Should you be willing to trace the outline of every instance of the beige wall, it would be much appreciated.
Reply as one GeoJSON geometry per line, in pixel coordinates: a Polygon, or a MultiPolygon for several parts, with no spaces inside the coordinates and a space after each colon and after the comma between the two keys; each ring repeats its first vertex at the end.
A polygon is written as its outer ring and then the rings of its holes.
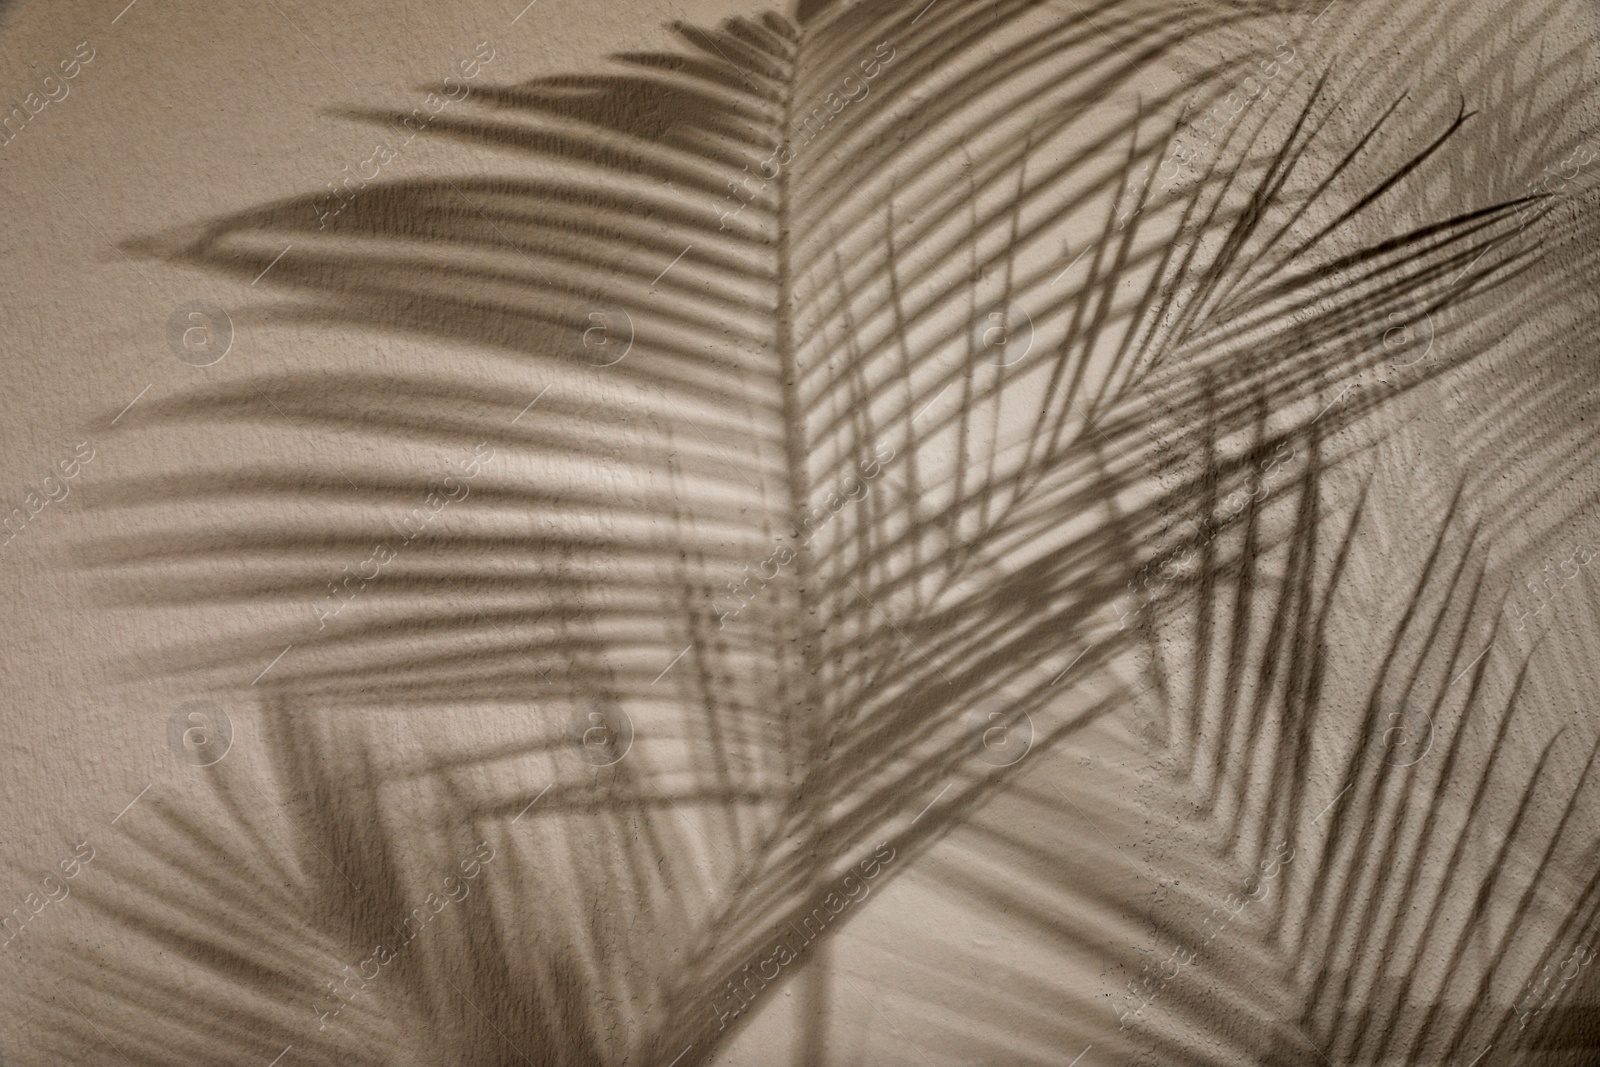
{"type": "MultiPolygon", "coordinates": [[[[356,357],[369,366],[410,366],[450,348],[349,330],[267,330],[240,317],[232,349],[218,366],[199,370],[177,360],[165,337],[173,309],[197,299],[239,309],[268,294],[218,277],[121,254],[118,243],[313,189],[370,151],[367,126],[326,112],[345,105],[406,107],[482,39],[496,48],[486,75],[497,81],[591,67],[603,53],[665,44],[664,21],[679,16],[703,23],[745,9],[731,0],[689,3],[541,0],[515,22],[516,3],[362,2],[339,7],[280,0],[240,7],[162,0],[84,3],[18,0],[0,23],[0,101],[29,92],[84,39],[95,50],[60,101],[50,103],[0,155],[7,214],[0,236],[0,351],[6,377],[0,432],[0,502],[11,508],[87,439],[95,458],[0,554],[10,608],[0,620],[0,681],[8,749],[0,783],[0,909],[13,907],[84,838],[98,851],[87,877],[106,878],[119,853],[118,815],[131,800],[199,796],[168,744],[169,720],[194,694],[192,681],[157,674],[157,639],[259,622],[264,609],[107,608],[97,576],[81,567],[87,537],[107,527],[93,513],[96,494],[189,448],[202,468],[273,444],[250,435],[127,440],[105,424],[132,400],[151,401],[201,385],[356,357]]],[[[922,1007],[895,998],[956,958],[973,963],[969,981],[982,989],[986,957],[1035,975],[1059,963],[1008,923],[911,876],[884,890],[834,952],[832,1039],[839,1063],[951,1063],[936,1047],[918,1048],[922,1007]]],[[[73,946],[115,954],[117,933],[71,898],[45,910],[27,936],[32,957],[0,952],[5,1002],[0,1055],[27,1042],[43,958],[73,946]]],[[[1575,596],[1548,673],[1540,683],[1543,722],[1571,717],[1593,733],[1593,640],[1575,596]]],[[[1595,420],[1594,295],[1572,309],[1588,345],[1567,335],[1560,355],[1575,384],[1539,424],[1563,434],[1573,418],[1595,420]]],[[[1403,443],[1423,450],[1429,471],[1459,470],[1471,441],[1470,423],[1451,416],[1443,391],[1417,404],[1403,443]]],[[[1124,789],[1146,753],[1119,726],[1093,742],[1091,763],[1076,769],[1065,755],[1052,775],[1107,775],[1102,789],[1124,789]]],[[[1592,477],[1579,470],[1546,508],[1562,520],[1551,547],[1600,540],[1592,477]]],[[[723,1063],[760,1065],[795,1032],[796,985],[727,1051],[723,1063]]],[[[458,144],[418,142],[396,166],[396,175],[457,174],[483,164],[486,154],[458,144]]],[[[1563,8],[1545,41],[1568,41],[1595,33],[1593,4],[1563,8]]],[[[1433,490],[1401,479],[1382,505],[1403,522],[1433,490]]],[[[1562,129],[1600,131],[1600,109],[1592,93],[1574,98],[1562,129]]],[[[1480,175],[1466,175],[1431,207],[1494,187],[1480,175]]],[[[1479,128],[1514,142],[1518,117],[1487,112],[1479,128]]],[[[1449,62],[1414,91],[1455,98],[1449,62]]],[[[1542,513],[1511,526],[1507,544],[1544,530],[1542,513]]],[[[1573,196],[1575,228],[1578,206],[1593,215],[1595,174],[1573,196]]],[[[1028,818],[1027,802],[1012,795],[991,818],[1028,818]]],[[[1537,174],[1538,159],[1506,158],[1507,172],[1537,174]]],[[[1145,845],[1143,827],[1123,827],[1116,844],[1145,845]]],[[[1555,271],[1594,270],[1575,249],[1555,271]]],[[[1537,571],[1540,557],[1510,558],[1507,572],[1537,571]]],[[[1135,891],[1141,871],[1112,877],[1116,891],[1135,891]]],[[[935,866],[963,847],[958,834],[927,862],[935,866]]],[[[1078,960],[1085,988],[1103,981],[1090,962],[1078,960]]],[[[251,723],[244,712],[233,718],[245,752],[251,723]]],[[[1594,73],[1590,64],[1558,75],[1579,84],[1594,73]]],[[[1536,43],[1516,60],[1538,70],[1536,43]]],[[[1501,365],[1506,381],[1534,371],[1501,365]]],[[[992,1026],[1007,1026],[999,1005],[992,1026]]]]}

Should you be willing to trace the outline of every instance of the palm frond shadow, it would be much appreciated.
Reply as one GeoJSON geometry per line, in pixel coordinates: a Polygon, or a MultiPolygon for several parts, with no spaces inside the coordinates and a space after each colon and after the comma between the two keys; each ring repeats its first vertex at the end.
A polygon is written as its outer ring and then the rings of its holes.
{"type": "Polygon", "coordinates": [[[1502,636],[1482,559],[1478,520],[1468,520],[1460,497],[1437,525],[1432,549],[1393,624],[1372,641],[1382,661],[1354,677],[1371,688],[1355,708],[1336,676],[1351,671],[1327,640],[1338,613],[1350,610],[1347,573],[1367,509],[1365,492],[1330,525],[1315,442],[1292,495],[1275,509],[1292,532],[1264,546],[1258,530],[1274,509],[1253,509],[1238,527],[1189,546],[1226,559],[1188,562],[1153,626],[1191,634],[1155,672],[1167,678],[1166,776],[1159,786],[1126,771],[1085,786],[1027,783],[956,830],[962,847],[940,862],[938,880],[985,915],[1006,915],[1021,942],[1050,938],[1105,966],[1106,942],[1138,945],[1152,928],[1157,942],[1127,964],[1134,976],[1110,1000],[1073,979],[1044,980],[1023,968],[996,987],[1004,1033],[970,1034],[969,984],[949,977],[990,959],[989,952],[948,943],[917,984],[921,1033],[952,1053],[1003,1046],[1007,1062],[1050,1062],[1049,1048],[1095,1046],[1151,1063],[1447,1063],[1499,1050],[1483,1062],[1581,1062],[1596,1049],[1593,1026],[1578,1023],[1593,991],[1573,982],[1596,935],[1593,811],[1597,744],[1560,746],[1565,728],[1542,734],[1521,699],[1531,662],[1527,657],[1497,693],[1483,649],[1502,636]],[[1151,797],[1179,782],[1180,820],[1150,830],[1151,797]],[[1051,813],[1079,832],[1045,837],[1017,830],[1043,821],[1051,813]],[[1143,855],[1115,844],[1144,830],[1143,855]],[[1100,869],[1094,879],[1060,877],[1068,867],[1100,869]],[[1218,1016],[1247,1023],[1218,1039],[1218,1016]],[[1005,881],[982,875],[989,866],[1013,872],[1005,881]],[[1332,525],[1331,553],[1316,551],[1332,525]],[[1234,593],[1255,590],[1243,611],[1234,593]]]}
{"type": "MultiPolygon", "coordinates": [[[[213,785],[228,837],[177,809],[150,833],[137,889],[91,898],[112,920],[184,961],[165,974],[143,960],[110,973],[74,963],[64,976],[108,1006],[105,1037],[133,1062],[254,1062],[292,1041],[303,1062],[707,1062],[798,967],[751,980],[749,969],[884,843],[892,881],[952,832],[978,837],[997,796],[1065,810],[1018,775],[1126,704],[1038,669],[1065,637],[1085,648],[1073,678],[1106,678],[1144,638],[1105,619],[1144,571],[1193,548],[1194,574],[1153,597],[1149,615],[1236,589],[1233,623],[1199,624],[1193,697],[1169,696],[1175,752],[1230,836],[1209,870],[1302,825],[1320,650],[1287,633],[1326,614],[1301,592],[1284,601],[1263,662],[1248,628],[1259,551],[1288,552],[1286,587],[1317,578],[1322,440],[1441,373],[1420,366],[1400,389],[1318,411],[1328,393],[1380,364],[1389,313],[1537,304],[1529,252],[1503,244],[1523,200],[1486,204],[1392,232],[1378,215],[1462,130],[1468,111],[1423,126],[1399,164],[1368,165],[1388,117],[1357,144],[1327,144],[1324,82],[1237,124],[1206,178],[1163,199],[1141,178],[1170,143],[1175,95],[1143,97],[1138,70],[1193,34],[1259,17],[1243,5],[1179,23],[1163,3],[1109,0],[1062,21],[1021,0],[947,0],[937,5],[855,5],[678,29],[687,53],[619,56],[622,73],[554,77],[475,93],[475,115],[434,119],[431,131],[509,153],[519,177],[395,181],[362,188],[330,220],[326,198],[296,197],[131,249],[253,280],[299,294],[263,321],[398,330],[498,354],[493,379],[444,370],[261,378],[143,405],[130,432],[289,425],[300,440],[362,441],[392,463],[332,452],[130,479],[106,504],[154,523],[96,541],[90,560],[141,603],[281,607],[374,546],[404,549],[392,572],[359,576],[360,614],[195,641],[172,653],[172,668],[225,692],[289,646],[251,686],[262,695],[260,764],[219,766],[213,785]],[[385,943],[452,864],[482,846],[505,858],[334,1025],[307,1008],[319,983],[385,943]],[[1259,487],[1235,554],[1189,529],[1196,514],[1217,526],[1220,499],[1283,447],[1305,451],[1295,487],[1259,487]],[[970,717],[998,703],[1036,724],[1026,761],[995,768],[970,717]],[[633,723],[632,749],[604,768],[575,758],[595,709],[633,723]],[[999,361],[985,341],[994,309],[1026,311],[1030,349],[999,361]],[[1217,672],[1262,694],[1251,706],[1207,704],[1212,641],[1227,636],[1217,672]],[[492,457],[442,483],[442,464],[476,447],[492,457]],[[1299,692],[1275,735],[1268,692],[1299,692]],[[370,712],[409,711],[405,745],[370,712]],[[236,866],[284,889],[262,904],[258,882],[216,873],[236,866]],[[427,500],[426,536],[393,523],[427,500]],[[1206,440],[1201,465],[1179,443],[1196,431],[1206,440]],[[438,466],[403,456],[425,445],[438,466]]],[[[1304,881],[1264,952],[1296,934],[1340,947],[1383,924],[1321,881],[1304,881]]],[[[1387,849],[1351,812],[1383,812],[1395,780],[1379,772],[1331,814],[1340,848],[1387,849]]],[[[1341,1004],[1377,1003],[1377,985],[1355,964],[1295,976],[1317,995],[1343,981],[1341,1004]]],[[[1358,1022],[1322,1011],[1297,1017],[1323,1041],[1360,1045],[1358,1022]]],[[[1032,903],[1051,942],[1081,948],[1085,931],[1032,903]]],[[[1176,1060],[1202,1061],[1194,1038],[1144,1031],[1176,1060]]],[[[1110,901],[1093,878],[1052,890],[1110,901]]],[[[804,1047],[826,1044],[813,1011],[804,1047]]]]}

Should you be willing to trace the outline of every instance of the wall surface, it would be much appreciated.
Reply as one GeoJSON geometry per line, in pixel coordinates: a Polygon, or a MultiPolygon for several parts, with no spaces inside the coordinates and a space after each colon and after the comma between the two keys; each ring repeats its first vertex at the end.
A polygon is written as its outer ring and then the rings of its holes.
{"type": "MultiPolygon", "coordinates": [[[[315,630],[320,577],[277,599],[246,594],[252,563],[223,553],[201,560],[183,578],[215,597],[133,594],[104,567],[104,540],[138,534],[173,545],[217,519],[196,499],[126,499],[155,472],[227,473],[257,463],[366,472],[452,463],[458,451],[426,436],[387,441],[239,419],[126,432],[140,413],[204,388],[337,370],[373,376],[372,395],[340,394],[354,408],[403,406],[406,389],[381,382],[442,366],[504,383],[507,417],[551,380],[476,344],[336,321],[283,323],[252,311],[285,298],[266,282],[152,255],[137,242],[317,191],[371,153],[375,126],[346,112],[407,110],[486,41],[485,84],[597,71],[605,54],[673,48],[672,19],[708,26],[747,9],[730,0],[492,1],[225,5],[17,0],[0,9],[0,103],[48,88],[45,78],[79,60],[65,90],[0,148],[0,176],[10,211],[0,237],[6,386],[0,429],[0,502],[56,494],[0,550],[10,609],[0,621],[0,689],[8,748],[0,786],[0,911],[19,907],[87,844],[94,858],[0,955],[4,1003],[0,1063],[121,1062],[92,1035],[101,1010],[58,984],[60,959],[125,960],[149,949],[112,903],[145,893],[143,854],[127,831],[161,805],[227,836],[236,825],[182,739],[198,700],[226,708],[233,733],[227,764],[250,785],[263,840],[299,849],[265,746],[271,650],[174,670],[171,648],[233,649],[232,637],[315,630]],[[226,355],[203,368],[180,340],[192,308],[229,308],[226,355]]],[[[1221,899],[1235,880],[1188,857],[1220,850],[1239,860],[1260,842],[1193,821],[1203,802],[1164,785],[1177,751],[1199,752],[1207,725],[1171,746],[1160,704],[1148,691],[1037,760],[865,895],[800,976],[773,988],[714,1062],[732,1065],[806,1063],[1098,1062],[1090,1047],[1126,1049],[1115,1002],[1168,939],[1174,884],[1202,882],[1221,899]]],[[[1361,734],[1367,695],[1354,680],[1384,656],[1462,482],[1482,527],[1485,600],[1505,598],[1502,630],[1486,631],[1484,692],[1525,709],[1504,743],[1510,763],[1558,783],[1533,806],[1554,821],[1581,795],[1571,826],[1600,826],[1585,762],[1596,739],[1597,582],[1591,569],[1555,588],[1548,573],[1600,539],[1594,443],[1600,420],[1596,224],[1600,161],[1560,185],[1532,241],[1531,289],[1556,295],[1479,314],[1447,306],[1428,318],[1429,360],[1461,361],[1346,432],[1366,458],[1327,477],[1344,508],[1373,480],[1346,613],[1327,631],[1329,730],[1361,734]],[[1548,600],[1532,628],[1513,623],[1548,600]]],[[[1336,5],[1317,26],[1302,12],[1281,20],[1307,65],[1334,68],[1323,162],[1356,141],[1387,102],[1404,97],[1409,121],[1372,171],[1424,149],[1465,103],[1471,123],[1370,232],[1387,234],[1515,196],[1580,143],[1600,147],[1600,13],[1593,4],[1536,0],[1502,5],[1449,3],[1422,21],[1404,22],[1424,5],[1336,5]]],[[[378,703],[339,719],[340,744],[367,745],[386,769],[411,772],[382,814],[398,823],[417,816],[412,874],[449,862],[455,842],[427,820],[455,799],[444,765],[463,751],[523,743],[528,712],[507,709],[410,712],[378,703]]],[[[1103,106],[1133,109],[1273,41],[1268,30],[1204,29],[1204,5],[1180,5],[1185,37],[1103,106]]],[[[537,179],[540,165],[504,147],[426,136],[405,149],[385,178],[506,174],[537,179]]],[[[607,902],[608,869],[549,907],[549,939],[604,913],[611,958],[648,957],[654,934],[632,906],[607,902]]],[[[1121,649],[1080,687],[1047,696],[1037,730],[1078,716],[1138,681],[1145,658],[1121,649]]],[[[1531,914],[1554,925],[1581,888],[1562,882],[1488,919],[1486,942],[1463,947],[1458,966],[1493,971],[1493,937],[1531,914]]],[[[1226,999],[1191,1008],[1217,1034],[1284,1026],[1290,996],[1270,987],[1249,1007],[1226,999]]],[[[578,806],[507,866],[615,846],[578,806]]],[[[647,477],[533,453],[509,461],[523,476],[556,468],[625,496],[661,487],[647,477]]],[[[1174,676],[1183,676],[1199,624],[1189,605],[1140,624],[1174,676]]],[[[1346,770],[1337,744],[1301,770],[1313,808],[1338,801],[1346,770]]],[[[1463,865],[1538,871],[1548,860],[1534,847],[1505,859],[1493,834],[1473,840],[1463,865]]],[[[1060,647],[1035,648],[1025,668],[1044,685],[1090,650],[1074,635],[1060,647]]],[[[1397,389],[1402,377],[1379,366],[1347,393],[1303,396],[1310,411],[1397,389]]],[[[698,830],[685,837],[685,865],[721,875],[740,866],[698,830]]],[[[538,789],[505,768],[461,779],[506,804],[538,789]]],[[[986,581],[1018,602],[1030,588],[1011,555],[989,560],[986,581]]],[[[617,401],[610,383],[576,377],[561,384],[574,408],[617,401]]],[[[299,501],[255,503],[260,524],[320,513],[312,491],[299,501]]],[[[1074,217],[1065,242],[1074,255],[1098,235],[1098,224],[1074,217]]],[[[1240,812],[1272,773],[1250,767],[1236,784],[1240,812]]],[[[942,778],[895,802],[939,809],[942,778]]],[[[319,555],[325,574],[361,556],[335,544],[319,555]]],[[[717,914],[715,897],[683,903],[683,923],[717,914]]],[[[1181,464],[1199,463],[1198,437],[1170,444],[1181,464]]],[[[490,1040],[482,1062],[518,1062],[490,1040]]],[[[1471,804],[1451,793],[1449,821],[1471,804]]],[[[508,537],[536,534],[509,517],[508,537]]],[[[1451,1011],[1471,1002],[1453,987],[1451,1011]]]]}

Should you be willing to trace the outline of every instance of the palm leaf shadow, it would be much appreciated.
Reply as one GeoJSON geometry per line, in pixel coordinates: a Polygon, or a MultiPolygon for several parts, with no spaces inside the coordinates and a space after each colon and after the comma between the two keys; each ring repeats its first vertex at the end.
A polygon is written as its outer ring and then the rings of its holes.
{"type": "MultiPolygon", "coordinates": [[[[368,619],[193,643],[172,664],[222,687],[288,641],[301,647],[263,676],[265,807],[281,806],[289,859],[274,862],[244,779],[218,773],[219,812],[249,828],[229,845],[178,810],[147,848],[201,903],[197,931],[151,903],[159,884],[97,902],[115,920],[201,966],[216,984],[192,1000],[182,979],[130,964],[116,977],[75,968],[68,978],[171,1024],[162,1035],[129,1018],[111,1030],[124,1056],[169,1063],[168,1048],[214,1062],[274,1055],[280,1031],[310,1058],[387,1062],[419,1051],[383,1034],[386,1011],[420,1018],[431,1047],[504,1063],[708,1059],[752,1014],[725,1011],[756,960],[881,840],[903,853],[891,880],[1016,779],[977,760],[964,712],[1000,699],[1038,719],[1041,757],[1120,706],[1108,697],[1050,713],[1056,690],[1031,667],[1066,634],[1094,637],[1080,672],[1106,671],[1135,640],[1096,622],[1141,569],[1173,553],[1183,517],[1280,447],[1347,426],[1383,401],[1370,398],[1312,418],[1321,395],[1381,361],[1370,330],[1392,310],[1527,299],[1525,254],[1497,254],[1519,201],[1474,209],[1373,241],[1359,227],[1462,127],[1464,110],[1389,173],[1363,174],[1362,145],[1324,148],[1320,86],[1238,131],[1205,180],[1162,203],[1138,179],[1169,143],[1166,96],[1105,122],[1105,105],[1190,32],[1157,3],[1103,2],[1078,19],[1042,20],[1033,4],[947,1],[934,8],[858,6],[679,29],[688,54],[619,56],[626,73],[558,77],[477,93],[478,114],[435,119],[434,132],[507,151],[561,177],[394,181],[360,189],[329,222],[326,198],[296,198],[134,247],[178,261],[270,283],[303,294],[270,321],[400,330],[503,354],[493,381],[442,370],[253,380],[144,406],[141,425],[259,424],[456,454],[491,441],[494,456],[432,537],[405,536],[403,567],[360,583],[368,619]],[[294,1036],[293,977],[311,958],[351,962],[387,938],[446,864],[483,841],[508,856],[428,946],[386,971],[384,1003],[365,1003],[333,1032],[294,1036]],[[387,753],[362,710],[526,710],[530,691],[546,709],[501,744],[449,746],[415,764],[387,753]],[[622,709],[639,729],[629,756],[598,771],[574,761],[567,722],[599,706],[622,709]],[[1039,358],[995,369],[981,340],[991,307],[1027,307],[1039,358]],[[228,863],[267,864],[292,892],[264,910],[251,885],[206,873],[228,863]],[[1211,463],[1197,474],[1150,427],[1208,427],[1211,463]],[[558,466],[614,452],[628,497],[558,466]],[[436,822],[425,847],[406,842],[391,811],[404,793],[436,822]],[[1066,268],[1040,250],[1089,228],[1092,257],[1066,268]],[[832,503],[877,467],[886,473],[852,508],[832,503]],[[626,357],[584,346],[596,323],[626,357]],[[765,183],[747,176],[781,151],[791,155],[765,183]],[[325,918],[315,927],[277,920],[309,906],[325,918]],[[761,569],[790,541],[801,542],[772,577],[761,569]],[[251,955],[270,930],[283,958],[251,955]]],[[[94,562],[132,581],[137,597],[179,605],[284,603],[328,557],[351,559],[397,535],[381,515],[441,497],[438,477],[415,463],[348,465],[325,457],[131,480],[111,503],[183,508],[167,529],[100,542],[94,562]],[[188,578],[226,558],[250,564],[201,587],[188,578]],[[322,502],[315,529],[281,510],[284,500],[322,502]],[[197,533],[192,508],[217,517],[197,533]]],[[[1229,582],[1239,562],[1210,559],[1198,581],[1229,582]]],[[[1219,7],[1198,29],[1247,21],[1250,9],[1219,7]]],[[[1318,525],[1309,511],[1284,542],[1301,546],[1318,525]]],[[[1213,767],[1212,807],[1227,792],[1213,767]]]]}
{"type": "Polygon", "coordinates": [[[1174,712],[1166,722],[1166,774],[1156,782],[1119,770],[1120,785],[1024,784],[957,830],[962,847],[937,862],[936,879],[984,915],[1005,915],[1022,943],[1048,939],[1104,963],[1107,943],[1140,944],[1153,928],[1156,944],[1126,965],[1134,976],[1107,1001],[1076,978],[1045,978],[1018,967],[980,1004],[962,974],[991,960],[991,950],[943,943],[937,963],[911,964],[920,1035],[950,1052],[1003,1048],[1006,1062],[1051,1062],[1047,1049],[1094,1047],[1150,1063],[1417,1063],[1539,1055],[1576,1063],[1596,1049],[1593,1026],[1578,1022],[1593,992],[1573,982],[1596,935],[1595,838],[1583,815],[1593,808],[1598,745],[1560,749],[1564,728],[1539,735],[1522,698],[1532,662],[1526,656],[1497,694],[1483,650],[1502,636],[1481,551],[1481,521],[1469,517],[1461,495],[1438,521],[1430,552],[1391,627],[1374,638],[1380,661],[1354,678],[1367,694],[1352,716],[1328,637],[1338,613],[1350,610],[1348,574],[1360,527],[1371,519],[1365,491],[1330,524],[1319,442],[1311,440],[1293,492],[1271,505],[1253,505],[1236,529],[1206,530],[1217,499],[1203,500],[1198,532],[1185,549],[1186,573],[1159,605],[1160,624],[1194,635],[1164,667],[1174,712]],[[1050,815],[1065,816],[1083,837],[1020,832],[1050,815]],[[1261,528],[1274,520],[1293,531],[1262,550],[1261,528]],[[1122,877],[1060,878],[1068,867],[1109,869],[1122,877]],[[1177,823],[1150,830],[1151,811],[1185,811],[1177,823]],[[1144,829],[1144,859],[1115,843],[1144,829]],[[969,1019],[1007,1022],[973,1038],[969,1019]],[[1332,554],[1317,553],[1318,535],[1333,527],[1332,554]],[[1218,1017],[1246,1023],[1218,1039],[1218,1017]],[[1178,801],[1156,806],[1152,797],[1175,787],[1178,801]],[[983,876],[992,867],[1012,872],[1006,880],[983,876]],[[1245,611],[1230,593],[1249,589],[1245,611]]]}

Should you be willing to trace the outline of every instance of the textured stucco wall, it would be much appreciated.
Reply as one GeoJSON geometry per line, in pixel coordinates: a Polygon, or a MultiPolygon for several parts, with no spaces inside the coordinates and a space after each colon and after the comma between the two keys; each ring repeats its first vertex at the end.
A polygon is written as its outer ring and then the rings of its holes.
{"type": "MultiPolygon", "coordinates": [[[[240,625],[227,611],[106,610],[94,575],[75,565],[84,540],[96,530],[95,492],[166,459],[160,449],[193,448],[196,467],[216,467],[265,443],[247,436],[124,443],[104,426],[124,406],[213,382],[358,358],[369,366],[412,366],[449,349],[350,330],[260,330],[241,320],[231,353],[213,369],[190,368],[168,346],[168,317],[196,299],[238,308],[266,295],[241,284],[121,254],[118,242],[314,189],[369,151],[369,127],[327,113],[338,106],[409,106],[479,40],[493,43],[492,81],[579,68],[605,52],[664,45],[668,18],[705,22],[747,9],[731,1],[678,4],[541,0],[518,17],[517,3],[354,3],[335,9],[286,0],[239,8],[160,0],[85,3],[16,0],[0,22],[0,93],[27,94],[85,39],[94,57],[0,155],[8,212],[0,238],[6,388],[0,396],[0,493],[9,509],[88,440],[94,457],[0,554],[10,609],[0,621],[0,685],[8,747],[0,794],[0,907],[12,908],[83,839],[98,855],[83,877],[105,878],[118,853],[118,816],[132,800],[161,794],[178,804],[192,785],[168,744],[170,718],[192,695],[185,681],[155,674],[151,638],[240,625]]],[[[952,1062],[935,1047],[918,1048],[916,1004],[896,1000],[949,958],[1002,960],[1017,973],[1047,973],[1059,963],[996,916],[941,894],[912,874],[884,891],[831,952],[838,977],[827,990],[836,1063],[952,1062]]],[[[1404,471],[1386,490],[1379,517],[1398,528],[1439,496],[1424,470],[1457,472],[1472,449],[1472,421],[1443,385],[1406,411],[1392,457],[1404,471]]],[[[1559,432],[1597,418],[1596,300],[1571,308],[1574,330],[1551,356],[1573,384],[1527,432],[1559,432]]],[[[1594,635],[1557,628],[1546,654],[1571,665],[1536,694],[1546,722],[1594,722],[1594,635]]],[[[70,898],[43,911],[24,943],[34,958],[77,944],[116,954],[117,933],[70,898]]],[[[1595,4],[1526,4],[1525,18],[1553,10],[1551,28],[1496,66],[1537,81],[1539,43],[1600,35],[1595,4]]],[[[725,1052],[727,1064],[766,1065],[797,1033],[795,985],[725,1052]]],[[[1115,727],[1054,773],[1109,776],[1105,788],[1124,788],[1145,755],[1137,737],[1115,727]]],[[[7,1004],[0,1051],[24,1044],[39,979],[36,961],[19,950],[0,953],[7,1004]]],[[[1561,519],[1551,547],[1600,541],[1592,478],[1579,469],[1547,508],[1561,519]]],[[[1463,173],[1423,208],[1448,208],[1480,195],[1511,195],[1545,160],[1505,158],[1506,175],[1463,173]]],[[[460,144],[418,142],[397,168],[405,176],[472,171],[485,157],[460,144]]],[[[1571,191],[1565,226],[1591,234],[1600,172],[1591,170],[1571,191]]],[[[1561,128],[1600,143],[1600,110],[1592,93],[1576,94],[1561,128]]],[[[1436,69],[1417,72],[1415,92],[1452,94],[1458,56],[1446,50],[1436,69]]],[[[1595,84],[1595,52],[1551,77],[1576,86],[1595,84]]],[[[1515,131],[1519,119],[1476,100],[1482,130],[1515,131]]],[[[1160,854],[1143,827],[1113,834],[1135,856],[1160,854]]],[[[1409,49],[1400,42],[1371,60],[1391,79],[1409,49]]],[[[1490,362],[1480,374],[1508,381],[1539,370],[1490,362]]],[[[1084,863],[1115,863],[1082,825],[1084,863]]],[[[1593,270],[1576,245],[1550,271],[1593,270]]],[[[1223,44],[1201,41],[1185,59],[1196,65],[1216,57],[1223,44]]],[[[992,817],[1027,820],[1027,804],[1012,797],[992,817]]],[[[1134,891],[1143,873],[1130,867],[1108,883],[1134,891]]],[[[1520,516],[1530,540],[1544,535],[1547,517],[1520,516]]],[[[1506,325],[1458,323],[1467,339],[1506,325]]],[[[238,745],[248,748],[248,716],[240,714],[238,745]]],[[[959,833],[940,847],[952,855],[964,847],[959,833]]],[[[1152,80],[1184,78],[1181,63],[1152,80]]],[[[978,964],[961,979],[984,985],[978,964]]],[[[1085,985],[1104,981],[1085,964],[1085,985]]],[[[1508,482],[1505,509],[1518,507],[1508,482]]]]}

